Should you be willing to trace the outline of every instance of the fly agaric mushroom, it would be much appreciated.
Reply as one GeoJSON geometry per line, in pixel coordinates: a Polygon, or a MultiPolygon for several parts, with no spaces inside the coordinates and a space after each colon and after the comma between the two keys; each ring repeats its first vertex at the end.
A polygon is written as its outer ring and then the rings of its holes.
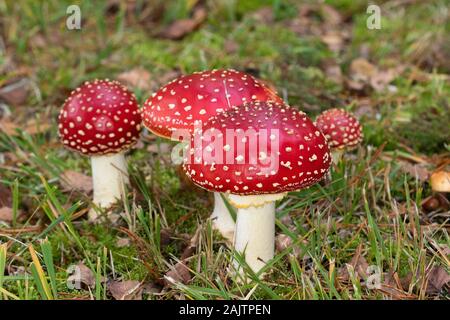
{"type": "Polygon", "coordinates": [[[235,249],[239,252],[244,253],[246,262],[256,273],[274,256],[275,217],[275,201],[282,199],[287,192],[305,188],[321,180],[328,170],[331,160],[326,140],[320,131],[304,113],[283,104],[268,101],[266,102],[250,102],[240,107],[233,108],[212,118],[203,127],[201,132],[197,131],[191,141],[190,153],[183,166],[186,173],[195,184],[210,191],[226,193],[231,204],[238,208],[234,242],[235,249]],[[211,159],[204,158],[211,153],[211,159]]]}
{"type": "MultiPolygon", "coordinates": [[[[157,135],[174,140],[180,139],[176,131],[185,130],[192,134],[196,125],[200,125],[211,117],[232,107],[237,106],[249,101],[256,100],[266,101],[271,100],[282,102],[275,92],[253,77],[248,74],[231,69],[197,72],[177,78],[161,88],[144,103],[143,118],[144,126],[157,135]]],[[[214,207],[211,217],[214,226],[223,236],[231,241],[234,233],[234,222],[220,194],[214,193],[214,207]]]]}
{"type": "MultiPolygon", "coordinates": [[[[64,146],[85,155],[89,156],[91,160],[93,183],[93,202],[99,207],[107,208],[120,198],[124,183],[128,183],[127,167],[124,152],[137,142],[141,126],[141,116],[135,96],[126,88],[118,82],[106,79],[86,82],[72,92],[65,102],[59,114],[59,135],[64,146]]],[[[89,214],[92,221],[98,215],[92,209],[89,214]]]]}
{"type": "Polygon", "coordinates": [[[363,140],[363,135],[361,126],[357,119],[350,113],[342,109],[333,108],[325,111],[317,117],[315,124],[321,131],[327,139],[329,146],[332,151],[333,162],[338,163],[345,149],[352,149],[363,140]]]}

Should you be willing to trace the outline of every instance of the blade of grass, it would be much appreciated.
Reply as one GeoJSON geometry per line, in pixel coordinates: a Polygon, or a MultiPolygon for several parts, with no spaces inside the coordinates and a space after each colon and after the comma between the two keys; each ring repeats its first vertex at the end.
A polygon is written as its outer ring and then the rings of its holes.
{"type": "Polygon", "coordinates": [[[5,271],[6,264],[7,246],[6,248],[7,244],[5,243],[4,243],[0,245],[0,288],[3,288],[3,284],[5,271]]]}
{"type": "Polygon", "coordinates": [[[41,242],[41,249],[44,261],[48,275],[50,279],[50,283],[53,296],[55,299],[58,297],[57,290],[56,278],[56,274],[53,261],[53,256],[51,244],[48,240],[49,239],[46,239],[41,242]]]}
{"type": "Polygon", "coordinates": [[[32,244],[31,243],[28,247],[32,258],[31,270],[36,284],[37,285],[43,299],[50,300],[54,299],[53,298],[49,285],[45,276],[45,274],[41,264],[32,244]]]}

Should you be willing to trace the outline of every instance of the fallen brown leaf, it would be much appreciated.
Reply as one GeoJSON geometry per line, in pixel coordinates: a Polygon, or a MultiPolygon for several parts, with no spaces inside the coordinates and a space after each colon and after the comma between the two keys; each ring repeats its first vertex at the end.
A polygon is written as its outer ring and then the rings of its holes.
{"type": "Polygon", "coordinates": [[[151,76],[148,71],[141,67],[138,67],[125,72],[120,74],[116,77],[118,81],[128,86],[137,88],[144,91],[150,90],[152,87],[151,80],[151,76]]]}
{"type": "Polygon", "coordinates": [[[169,228],[162,228],[160,232],[160,242],[161,246],[166,246],[171,243],[172,237],[172,233],[173,233],[171,229],[169,228]]]}
{"type": "Polygon", "coordinates": [[[325,75],[331,80],[338,84],[342,85],[344,81],[344,79],[342,71],[340,66],[334,61],[330,61],[326,63],[325,63],[323,67],[325,72],[325,75]]]}
{"type": "Polygon", "coordinates": [[[142,286],[141,282],[133,280],[129,280],[125,281],[109,281],[108,286],[109,291],[113,297],[117,300],[142,300],[142,286]]]}
{"type": "Polygon", "coordinates": [[[175,21],[159,34],[163,38],[174,40],[178,40],[197,29],[205,20],[207,16],[206,8],[201,7],[197,7],[194,11],[191,18],[187,19],[183,19],[175,21]]]}
{"type": "Polygon", "coordinates": [[[75,266],[74,273],[70,275],[67,279],[68,283],[70,283],[79,284],[80,286],[81,287],[77,289],[84,289],[91,288],[91,289],[95,288],[96,282],[95,274],[86,266],[81,262],[80,262],[75,266]],[[84,285],[84,287],[82,286],[81,285],[84,285]]]}
{"type": "Polygon", "coordinates": [[[418,164],[412,164],[408,162],[404,161],[398,160],[402,171],[408,174],[422,182],[424,182],[428,180],[430,176],[430,172],[424,165],[418,164]]]}
{"type": "Polygon", "coordinates": [[[12,206],[12,195],[11,190],[1,183],[0,184],[0,207],[5,206],[12,206]]]}
{"type": "Polygon", "coordinates": [[[0,99],[3,99],[7,103],[13,105],[19,105],[23,104],[26,100],[29,94],[30,90],[30,85],[29,80],[24,78],[25,79],[20,79],[1,88],[0,89],[0,99]]]}
{"type": "Polygon", "coordinates": [[[88,193],[92,192],[93,189],[92,178],[76,171],[68,170],[61,175],[61,182],[63,186],[67,191],[72,190],[82,191],[83,192],[88,193]]]}
{"type": "Polygon", "coordinates": [[[286,226],[290,228],[295,226],[293,221],[290,215],[288,214],[283,215],[280,219],[280,222],[286,226]]]}
{"type": "Polygon", "coordinates": [[[34,135],[39,133],[43,133],[51,128],[51,123],[38,121],[33,118],[24,125],[17,124],[8,119],[3,119],[0,122],[0,130],[9,135],[17,135],[21,132],[25,132],[31,135],[34,135]]]}
{"type": "Polygon", "coordinates": [[[189,242],[188,246],[184,249],[182,254],[181,257],[182,260],[185,260],[193,255],[195,252],[199,241],[202,228],[202,226],[198,226],[195,233],[194,234],[189,241],[189,242]]]}
{"type": "Polygon", "coordinates": [[[172,266],[171,268],[164,276],[164,281],[166,285],[169,285],[175,283],[182,283],[184,284],[188,283],[191,279],[191,275],[189,270],[185,264],[185,263],[181,261],[172,266]]]}
{"type": "Polygon", "coordinates": [[[11,222],[13,219],[13,212],[12,208],[8,207],[4,206],[6,207],[0,207],[0,221],[2,221],[11,222]]]}
{"type": "Polygon", "coordinates": [[[293,241],[291,237],[285,234],[280,234],[276,236],[275,241],[275,246],[277,251],[280,252],[290,247],[292,248],[290,255],[291,255],[296,258],[300,256],[302,252],[300,247],[297,245],[293,245],[293,241]]]}
{"type": "Polygon", "coordinates": [[[118,238],[116,242],[116,246],[120,248],[124,247],[128,247],[130,245],[131,241],[129,238],[118,238]]]}
{"type": "Polygon", "coordinates": [[[369,266],[368,262],[367,261],[362,255],[362,246],[360,245],[356,250],[356,251],[350,262],[341,268],[338,272],[339,275],[343,281],[348,281],[350,278],[350,274],[348,270],[348,266],[353,267],[354,271],[355,271],[355,275],[359,276],[360,279],[366,279],[367,277],[367,270],[369,266]]]}
{"type": "Polygon", "coordinates": [[[191,280],[191,275],[189,270],[187,266],[187,259],[193,255],[196,251],[202,229],[202,226],[199,226],[193,236],[190,238],[188,246],[184,249],[181,256],[181,260],[174,265],[176,266],[171,266],[169,271],[164,275],[164,281],[165,285],[169,285],[172,283],[177,283],[177,282],[185,284],[191,280]]]}
{"type": "Polygon", "coordinates": [[[450,283],[450,275],[443,267],[439,266],[434,266],[427,274],[427,282],[426,289],[425,289],[427,294],[435,294],[441,292],[442,289],[449,283],[450,283]]]}
{"type": "Polygon", "coordinates": [[[319,10],[323,20],[326,24],[333,26],[337,26],[341,24],[343,21],[343,19],[340,13],[333,7],[329,5],[325,4],[320,4],[319,6],[319,10]]]}
{"type": "Polygon", "coordinates": [[[350,69],[350,74],[353,80],[358,82],[361,81],[365,82],[369,82],[370,78],[377,73],[377,67],[363,58],[357,58],[351,62],[350,69]]]}
{"type": "Polygon", "coordinates": [[[161,292],[162,288],[161,286],[155,283],[146,283],[142,285],[142,287],[143,293],[148,294],[156,294],[161,292]]]}
{"type": "Polygon", "coordinates": [[[392,272],[388,272],[388,273],[384,275],[384,279],[383,283],[380,284],[380,286],[379,290],[383,292],[385,294],[389,295],[391,299],[397,300],[412,299],[416,296],[412,295],[411,295],[404,291],[401,282],[401,280],[399,279],[397,274],[392,272]]]}
{"type": "Polygon", "coordinates": [[[387,89],[394,90],[395,88],[388,86],[397,76],[403,72],[405,68],[401,65],[394,68],[383,70],[380,69],[376,66],[368,61],[364,58],[360,57],[352,61],[349,70],[349,78],[346,82],[347,86],[352,90],[361,91],[368,88],[371,88],[378,92],[383,91],[387,89]]]}
{"type": "Polygon", "coordinates": [[[387,69],[389,70],[385,70],[379,71],[371,77],[370,82],[370,84],[375,91],[380,92],[384,90],[398,75],[398,74],[397,70],[393,69],[387,69]]]}
{"type": "Polygon", "coordinates": [[[322,41],[326,44],[331,51],[335,52],[339,52],[342,50],[344,42],[343,38],[341,33],[336,31],[330,31],[320,37],[322,41]]]}

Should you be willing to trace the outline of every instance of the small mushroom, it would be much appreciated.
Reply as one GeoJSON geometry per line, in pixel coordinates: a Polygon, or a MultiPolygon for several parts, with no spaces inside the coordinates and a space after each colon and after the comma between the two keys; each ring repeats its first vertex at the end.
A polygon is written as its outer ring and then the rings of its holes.
{"type": "MultiPolygon", "coordinates": [[[[177,78],[161,88],[144,102],[143,119],[144,126],[157,135],[174,140],[180,139],[177,131],[184,130],[192,134],[196,125],[199,126],[211,117],[232,107],[254,100],[267,100],[282,101],[275,92],[259,81],[248,74],[231,69],[197,72],[177,78]]],[[[235,224],[219,192],[214,193],[214,207],[211,217],[214,227],[227,239],[231,241],[233,237],[235,224]]]]}
{"type": "Polygon", "coordinates": [[[320,181],[329,169],[331,159],[325,138],[304,113],[283,104],[268,101],[266,102],[250,102],[240,107],[233,108],[210,119],[203,127],[203,132],[214,132],[216,137],[222,138],[224,143],[212,142],[205,134],[196,134],[191,141],[192,154],[182,167],[195,184],[209,191],[226,193],[231,204],[238,208],[234,244],[236,250],[245,255],[245,261],[257,273],[274,255],[275,217],[275,201],[282,199],[288,191],[300,190],[320,181]],[[214,144],[214,152],[222,152],[222,159],[234,159],[223,163],[198,160],[197,155],[205,155],[203,151],[214,144]],[[201,145],[196,144],[196,139],[201,139],[201,145]],[[238,140],[244,143],[238,145],[238,140]]]}
{"type": "MultiPolygon", "coordinates": [[[[65,147],[90,157],[91,161],[93,182],[93,203],[102,208],[107,208],[120,198],[124,183],[128,183],[127,167],[124,152],[136,143],[139,137],[141,125],[141,116],[135,96],[126,88],[118,82],[106,79],[86,82],[72,92],[65,102],[59,114],[59,136],[65,147]]],[[[97,216],[96,210],[90,210],[89,215],[90,220],[95,220],[97,216]]]]}
{"type": "Polygon", "coordinates": [[[316,119],[315,125],[321,130],[328,142],[329,146],[332,151],[333,162],[337,164],[340,160],[344,151],[349,150],[353,148],[362,141],[363,137],[362,128],[357,119],[350,113],[342,109],[333,108],[322,112],[316,119]]]}
{"type": "Polygon", "coordinates": [[[445,171],[441,170],[443,171],[437,171],[432,174],[430,178],[430,183],[433,191],[446,193],[450,192],[450,172],[445,171]]]}

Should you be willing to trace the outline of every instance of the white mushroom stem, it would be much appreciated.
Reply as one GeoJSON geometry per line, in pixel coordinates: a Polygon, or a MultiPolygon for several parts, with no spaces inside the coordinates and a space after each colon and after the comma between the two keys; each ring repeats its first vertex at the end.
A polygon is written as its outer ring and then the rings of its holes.
{"type": "Polygon", "coordinates": [[[214,207],[213,211],[211,215],[211,219],[213,224],[213,227],[221,233],[223,237],[227,239],[228,241],[232,242],[234,237],[235,223],[230,212],[229,211],[220,193],[214,191],[214,207]]]}
{"type": "MultiPolygon", "coordinates": [[[[242,196],[232,194],[228,195],[230,203],[238,208],[235,233],[234,244],[234,249],[244,255],[246,263],[255,272],[259,272],[274,255],[275,227],[275,201],[283,198],[286,194],[280,194],[249,196],[242,196]]],[[[242,270],[237,264],[237,268],[241,274],[242,270]]]]}
{"type": "MultiPolygon", "coordinates": [[[[129,182],[127,171],[127,166],[124,154],[125,153],[121,152],[120,153],[109,155],[95,156],[91,157],[91,161],[93,184],[93,202],[99,207],[104,208],[108,208],[119,199],[121,199],[125,184],[129,182]]],[[[91,218],[96,218],[92,216],[92,211],[91,214],[91,218]]]]}
{"type": "Polygon", "coordinates": [[[343,155],[344,151],[344,149],[334,149],[331,151],[332,159],[334,164],[338,164],[340,161],[343,155]]]}

